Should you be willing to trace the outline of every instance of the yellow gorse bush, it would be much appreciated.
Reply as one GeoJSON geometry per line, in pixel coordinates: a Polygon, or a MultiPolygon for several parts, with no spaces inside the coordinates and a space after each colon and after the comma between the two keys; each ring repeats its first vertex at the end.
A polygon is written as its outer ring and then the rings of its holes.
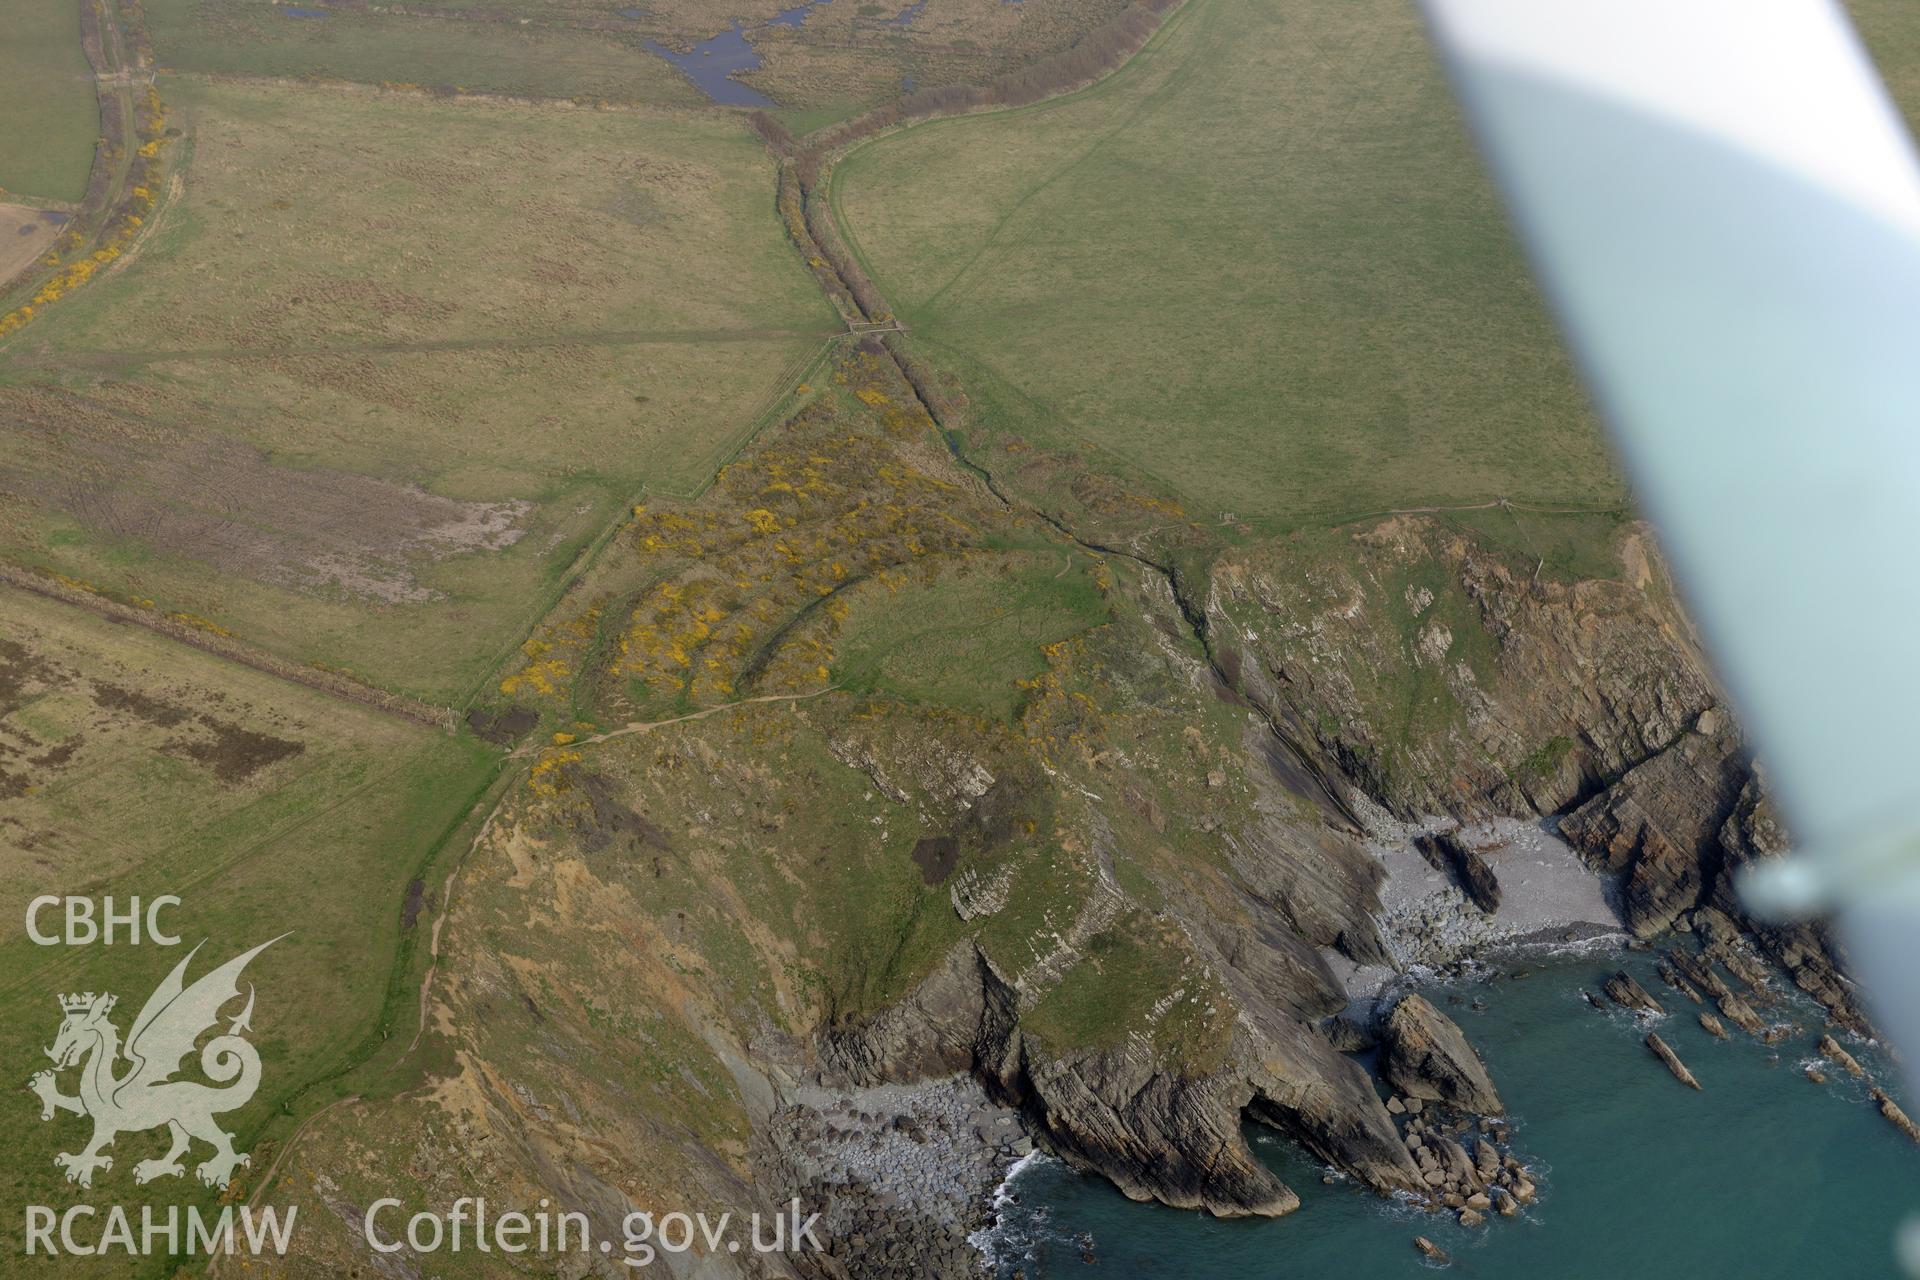
{"type": "MultiPolygon", "coordinates": [[[[61,267],[61,257],[86,243],[77,226],[69,229],[43,263],[58,268],[25,303],[0,316],[0,338],[7,337],[35,319],[49,305],[91,280],[103,267],[120,257],[150,216],[157,202],[153,189],[145,179],[146,163],[135,165],[136,179],[105,219],[98,248],[61,267]]],[[[150,85],[143,103],[139,131],[143,141],[136,153],[142,162],[153,160],[166,143],[167,112],[156,90],[150,85]]]]}

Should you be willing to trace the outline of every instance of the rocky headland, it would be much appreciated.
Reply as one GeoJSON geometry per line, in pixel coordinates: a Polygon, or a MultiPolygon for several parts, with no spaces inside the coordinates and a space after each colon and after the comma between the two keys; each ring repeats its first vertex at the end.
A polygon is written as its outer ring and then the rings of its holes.
{"type": "MultiPolygon", "coordinates": [[[[1669,947],[1671,973],[1730,1034],[1784,1035],[1775,970],[1826,1006],[1836,1034],[1866,1025],[1830,940],[1815,927],[1760,927],[1740,915],[1731,875],[1787,844],[1764,782],[1701,660],[1643,532],[1621,529],[1611,576],[1561,576],[1427,518],[1393,517],[1315,540],[1284,539],[1213,552],[1203,573],[1100,551],[1100,626],[1049,647],[1003,718],[824,687],[643,733],[548,750],[478,843],[450,911],[437,1027],[466,1027],[432,1103],[365,1123],[398,1146],[447,1106],[488,1139],[460,1174],[475,1188],[574,1186],[598,1216],[698,1196],[746,1212],[798,1200],[820,1218],[823,1249],[753,1260],[762,1275],[911,1277],[973,1275],[997,1186],[1029,1148],[1108,1180],[1129,1197],[1222,1216],[1285,1216],[1301,1201],[1248,1144],[1248,1125],[1281,1133],[1336,1177],[1493,1231],[1545,1192],[1504,1117],[1499,1088],[1456,1023],[1413,988],[1576,946],[1596,957],[1622,945],[1669,947]],[[482,926],[502,954],[465,942],[482,926]]],[[[886,467],[862,466],[849,484],[884,481],[983,533],[955,562],[996,573],[996,539],[1047,536],[929,451],[889,442],[886,467]]],[[[826,613],[779,643],[824,653],[839,621],[826,613]]],[[[778,440],[736,462],[725,483],[752,489],[778,440]]],[[[795,456],[829,458],[846,425],[822,421],[795,456]]],[[[1629,1001],[1693,1003],[1678,984],[1659,994],[1621,986],[1629,1001]]],[[[702,1275],[753,1274],[731,1258],[708,1256],[702,1275]]],[[[881,376],[859,355],[849,377],[881,376]]]]}
{"type": "MultiPolygon", "coordinates": [[[[966,994],[961,1018],[922,988],[882,1038],[904,1045],[952,1044],[941,1065],[971,1071],[1026,1118],[1040,1147],[1111,1180],[1129,1195],[1226,1215],[1286,1213],[1299,1203],[1248,1152],[1238,1130],[1246,1120],[1273,1125],[1361,1184],[1461,1215],[1518,1214],[1538,1190],[1505,1142],[1498,1091],[1456,1025],[1408,987],[1574,946],[1594,953],[1679,932],[1702,950],[1676,950],[1676,965],[1726,969],[1738,984],[1713,997],[1722,1016],[1764,1038],[1768,960],[1830,1010],[1836,1028],[1865,1028],[1829,939],[1814,927],[1760,927],[1741,916],[1730,878],[1740,864],[1786,847],[1761,776],[1706,671],[1643,535],[1627,536],[1618,580],[1545,582],[1429,522],[1400,518],[1355,536],[1356,560],[1311,571],[1265,564],[1255,554],[1215,566],[1207,619],[1219,665],[1237,676],[1232,692],[1278,728],[1269,786],[1293,811],[1237,851],[1253,897],[1286,927],[1241,926],[1226,940],[1216,919],[1184,918],[1241,1011],[1241,1026],[1207,1072],[1173,1071],[1144,1044],[1062,1054],[1019,1033],[1020,994],[978,959],[987,995],[966,994]],[[1388,733],[1376,698],[1411,668],[1440,691],[1448,712],[1412,732],[1388,733]],[[1395,590],[1405,573],[1431,581],[1438,566],[1445,585],[1395,590]]],[[[1652,1035],[1649,1046],[1685,1081],[1687,1069],[1652,1035]]],[[[883,1077],[893,1051],[862,1049],[883,1077]]],[[[960,987],[945,970],[931,984],[950,998],[960,987]]],[[[1634,983],[1627,1001],[1658,1006],[1634,983]]]]}

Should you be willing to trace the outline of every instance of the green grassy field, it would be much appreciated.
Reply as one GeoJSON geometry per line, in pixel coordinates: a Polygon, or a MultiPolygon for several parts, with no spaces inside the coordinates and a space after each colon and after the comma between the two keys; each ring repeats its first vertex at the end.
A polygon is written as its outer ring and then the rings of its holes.
{"type": "Polygon", "coordinates": [[[931,580],[895,585],[870,585],[852,594],[831,669],[834,684],[850,690],[891,695],[909,702],[948,706],[1004,718],[1010,716],[1020,699],[1019,682],[1033,679],[1046,669],[1041,647],[1098,625],[1108,614],[1092,581],[1092,561],[1063,551],[1006,554],[995,563],[965,562],[931,580]]]}
{"type": "Polygon", "coordinates": [[[6,7],[6,39],[0,42],[0,120],[7,122],[0,134],[0,191],[57,201],[78,202],[84,195],[100,125],[91,69],[82,50],[77,6],[69,0],[16,0],[6,7]]]}
{"type": "Polygon", "coordinates": [[[1914,9],[1900,0],[1848,0],[1845,5],[1866,47],[1897,106],[1905,112],[1910,130],[1920,127],[1920,43],[1914,39],[1914,9]]]}
{"type": "Polygon", "coordinates": [[[185,171],[131,260],[60,301],[0,351],[0,396],[16,470],[0,483],[0,541],[12,556],[171,611],[189,612],[297,660],[322,662],[433,701],[457,701],[544,610],[564,570],[638,490],[691,493],[796,383],[838,324],[770,214],[771,161],[737,117],[715,113],[606,112],[349,89],[165,78],[161,89],[190,133],[185,171]]]}
{"type": "MultiPolygon", "coordinates": [[[[292,932],[252,963],[245,977],[258,986],[253,1038],[264,1063],[261,1089],[250,1105],[223,1118],[242,1150],[288,1136],[293,1120],[281,1107],[298,1094],[308,1106],[326,1099],[329,1079],[361,1062],[378,1046],[387,1003],[412,1015],[416,978],[394,976],[432,916],[416,911],[412,930],[402,925],[410,880],[433,875],[431,863],[495,771],[494,751],[295,687],[65,605],[0,589],[0,905],[14,923],[1,947],[0,1003],[17,1084],[31,1073],[61,1023],[56,996],[73,991],[112,991],[121,998],[115,1020],[124,1034],[147,995],[191,946],[206,940],[190,979],[258,943],[292,932]],[[35,946],[20,927],[28,900],[43,893],[127,900],[175,894],[183,901],[163,919],[183,945],[35,946]]],[[[165,1147],[164,1133],[125,1133],[113,1147],[114,1165],[88,1192],[64,1183],[51,1156],[83,1146],[88,1124],[70,1114],[42,1124],[37,1104],[25,1098],[0,1116],[0,1137],[17,1157],[0,1174],[0,1196],[6,1203],[62,1206],[90,1199],[212,1202],[216,1192],[167,1180],[137,1192],[132,1166],[165,1147]]],[[[5,1229],[17,1256],[22,1215],[10,1209],[5,1229]]],[[[122,1258],[91,1273],[75,1262],[72,1274],[126,1274],[122,1258]]],[[[39,922],[57,930],[57,910],[39,922]]]]}
{"type": "MultiPolygon", "coordinates": [[[[161,64],[177,70],[283,77],[319,76],[367,82],[391,82],[533,96],[694,105],[704,100],[696,88],[675,70],[620,33],[520,25],[513,21],[463,21],[348,10],[302,15],[285,7],[231,0],[153,0],[146,7],[151,33],[161,64]]],[[[596,16],[613,17],[613,4],[596,16]]]]}
{"type": "Polygon", "coordinates": [[[257,0],[152,0],[145,6],[160,62],[173,69],[234,75],[315,76],[372,83],[390,82],[532,96],[691,106],[706,103],[706,95],[677,68],[645,47],[650,42],[683,51],[738,23],[763,62],[740,77],[784,109],[797,133],[895,98],[907,80],[920,87],[983,81],[1069,44],[1125,7],[1122,0],[927,0],[909,24],[894,21],[910,2],[871,4],[861,0],[829,0],[809,6],[802,24],[769,21],[795,6],[794,0],[743,0],[721,11],[705,0],[662,0],[639,6],[612,0],[454,0],[425,9],[313,3],[273,5],[257,0]]]}
{"type": "Polygon", "coordinates": [[[1471,503],[1501,497],[1592,506],[1620,501],[1623,491],[1409,9],[1382,1],[1282,5],[1275,0],[1192,0],[1130,65],[1091,90],[1031,108],[920,125],[863,146],[838,166],[832,187],[842,226],[928,356],[960,373],[981,436],[1095,451],[1090,464],[1180,499],[1189,517],[1283,528],[1397,507],[1471,503]]]}

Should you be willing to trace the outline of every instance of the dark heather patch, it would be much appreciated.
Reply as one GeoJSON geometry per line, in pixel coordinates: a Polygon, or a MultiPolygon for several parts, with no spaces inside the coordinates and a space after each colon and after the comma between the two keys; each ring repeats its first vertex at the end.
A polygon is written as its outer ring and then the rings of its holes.
{"type": "Polygon", "coordinates": [[[210,768],[220,781],[231,783],[243,781],[261,770],[304,751],[304,744],[252,731],[241,726],[203,715],[197,720],[211,732],[211,738],[173,739],[163,745],[162,751],[193,760],[210,768]]]}
{"type": "Polygon", "coordinates": [[[1241,678],[1242,660],[1238,651],[1225,645],[1216,643],[1214,650],[1214,664],[1221,678],[1225,680],[1230,687],[1238,687],[1241,678]]]}
{"type": "Polygon", "coordinates": [[[576,777],[576,784],[588,799],[588,812],[579,817],[581,844],[587,852],[604,852],[617,839],[630,849],[649,848],[665,851],[671,848],[664,831],[626,804],[616,795],[613,783],[606,776],[593,772],[583,772],[576,777]]]}
{"type": "Polygon", "coordinates": [[[959,858],[960,843],[952,834],[920,838],[912,849],[912,858],[920,870],[924,883],[931,885],[942,882],[951,874],[959,858]]]}
{"type": "Polygon", "coordinates": [[[45,768],[57,768],[67,763],[77,751],[83,740],[81,736],[77,735],[52,747],[42,754],[29,760],[34,766],[45,768]]]}
{"type": "Polygon", "coordinates": [[[13,799],[25,794],[30,784],[26,776],[12,773],[4,769],[0,769],[0,800],[13,799]]]}
{"type": "Polygon", "coordinates": [[[103,681],[92,681],[92,696],[98,705],[112,710],[125,712],[157,727],[170,728],[185,722],[191,714],[189,710],[171,702],[103,681]]]}
{"type": "Polygon", "coordinates": [[[425,883],[423,879],[415,878],[408,883],[403,906],[402,930],[410,930],[414,928],[425,906],[425,883]]]}
{"type": "Polygon", "coordinates": [[[1209,687],[1216,698],[1226,704],[1245,707],[1249,705],[1240,692],[1244,660],[1238,650],[1224,645],[1216,645],[1209,687]]]}
{"type": "Polygon", "coordinates": [[[21,695],[30,683],[51,679],[52,673],[49,665],[20,643],[0,638],[0,710],[10,709],[17,704],[21,695]]]}

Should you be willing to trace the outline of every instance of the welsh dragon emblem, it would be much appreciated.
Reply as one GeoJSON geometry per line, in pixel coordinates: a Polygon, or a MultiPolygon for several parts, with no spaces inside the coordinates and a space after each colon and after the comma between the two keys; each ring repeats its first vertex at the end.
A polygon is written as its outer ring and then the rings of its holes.
{"type": "Polygon", "coordinates": [[[241,954],[187,986],[184,975],[199,946],[181,960],[147,1000],[129,1029],[124,1046],[110,1016],[118,1000],[113,994],[90,992],[59,997],[64,1018],[53,1046],[45,1052],[55,1065],[34,1075],[28,1086],[42,1101],[42,1120],[51,1120],[60,1110],[93,1118],[92,1140],[78,1153],[57,1155],[54,1160],[70,1182],[89,1187],[95,1170],[112,1170],[112,1158],[102,1153],[120,1133],[167,1127],[172,1145],[163,1157],[139,1161],[133,1171],[137,1184],[185,1173],[181,1159],[196,1139],[215,1148],[211,1157],[195,1167],[199,1180],[208,1185],[225,1186],[250,1157],[233,1149],[233,1136],[216,1123],[215,1116],[242,1107],[255,1095],[262,1074],[258,1052],[247,1039],[255,999],[249,983],[245,1008],[199,1050],[200,1071],[217,1086],[173,1078],[204,1032],[217,1026],[222,1008],[240,995],[238,979],[247,964],[278,937],[241,954]],[[77,1065],[81,1069],[77,1096],[60,1093],[56,1075],[77,1065]],[[129,1066],[115,1073],[123,1058],[129,1066]]]}

